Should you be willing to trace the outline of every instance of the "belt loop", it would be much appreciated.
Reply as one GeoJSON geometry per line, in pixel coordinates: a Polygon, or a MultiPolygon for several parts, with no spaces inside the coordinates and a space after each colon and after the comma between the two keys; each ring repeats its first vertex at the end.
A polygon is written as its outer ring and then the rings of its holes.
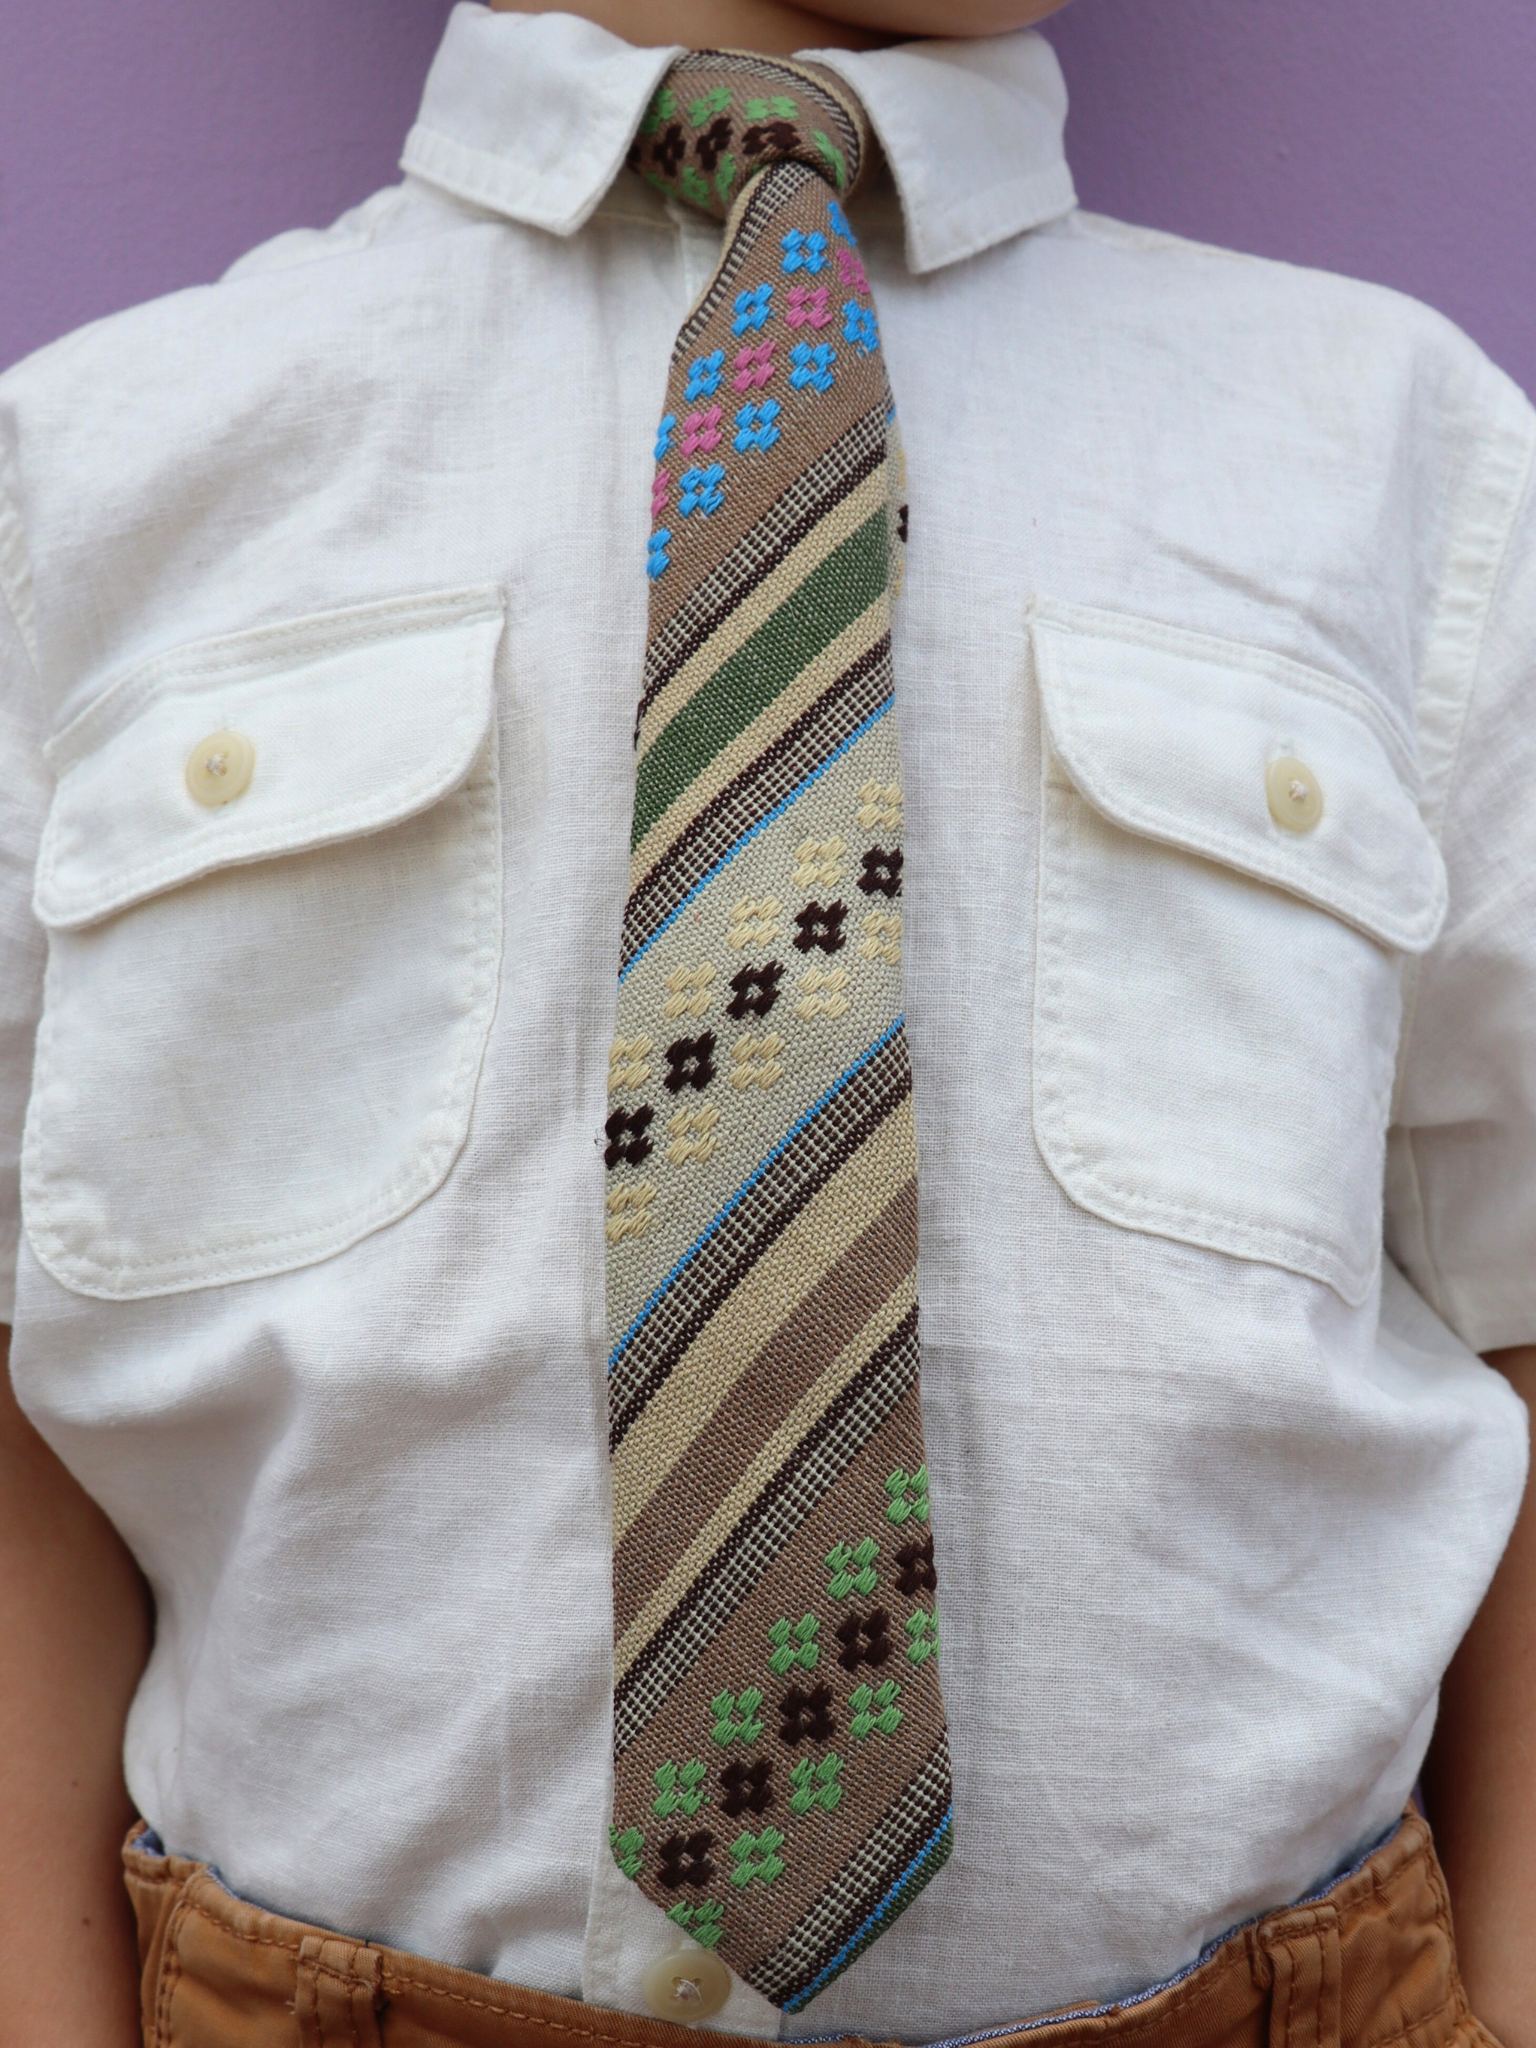
{"type": "Polygon", "coordinates": [[[383,2002],[378,1951],[361,1944],[336,1937],[309,1935],[302,1942],[298,1966],[295,2008],[300,2048],[382,2048],[377,2014],[383,2002]]]}
{"type": "Polygon", "coordinates": [[[1337,1913],[1333,1904],[1326,1902],[1271,1917],[1256,1930],[1273,1969],[1269,2048],[1341,2048],[1342,1964],[1337,1913]]]}

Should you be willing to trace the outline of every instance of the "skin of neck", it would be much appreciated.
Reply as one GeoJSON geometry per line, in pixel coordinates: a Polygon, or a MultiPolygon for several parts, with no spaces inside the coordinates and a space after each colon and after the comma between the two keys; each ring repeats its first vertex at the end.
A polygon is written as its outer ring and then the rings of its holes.
{"type": "Polygon", "coordinates": [[[965,37],[997,33],[1032,23],[1055,11],[1065,0],[826,0],[827,12],[789,0],[562,0],[489,0],[496,11],[576,13],[640,48],[678,44],[690,48],[728,47],[781,55],[817,48],[868,49],[923,36],[965,37]]]}

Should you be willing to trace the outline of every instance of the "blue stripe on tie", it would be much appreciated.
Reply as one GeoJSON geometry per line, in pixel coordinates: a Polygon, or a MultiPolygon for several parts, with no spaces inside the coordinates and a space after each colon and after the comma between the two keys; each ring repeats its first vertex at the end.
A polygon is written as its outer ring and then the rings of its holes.
{"type": "Polygon", "coordinates": [[[892,1039],[904,1023],[904,1015],[899,1015],[883,1034],[841,1075],[796,1122],[723,1207],[651,1295],[624,1336],[609,1356],[610,1375],[660,1301],[679,1277],[793,1141],[815,1119],[837,1095],[892,1039]]]}
{"type": "Polygon", "coordinates": [[[825,760],[815,768],[777,805],[737,840],[620,970],[618,982],[621,987],[630,973],[671,926],[751,841],[781,816],[852,747],[894,707],[893,695],[887,697],[825,760]]]}
{"type": "Polygon", "coordinates": [[[863,1939],[884,1915],[890,1905],[935,1850],[952,1821],[952,1804],[946,1811],[934,1834],[856,1932],[812,1983],[785,2003],[783,2010],[792,2014],[803,2008],[844,1965],[863,1939]]]}

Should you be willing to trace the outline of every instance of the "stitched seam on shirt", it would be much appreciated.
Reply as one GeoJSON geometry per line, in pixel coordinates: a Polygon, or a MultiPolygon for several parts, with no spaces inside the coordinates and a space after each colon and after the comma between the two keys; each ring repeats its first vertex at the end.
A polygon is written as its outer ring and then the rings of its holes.
{"type": "MultiPolygon", "coordinates": [[[[1220,862],[1275,885],[1290,894],[1331,912],[1385,946],[1408,949],[1432,936],[1445,909],[1442,892],[1433,890],[1426,914],[1411,921],[1397,919],[1373,904],[1362,904],[1357,893],[1343,888],[1325,889],[1309,878],[1300,862],[1288,863],[1253,838],[1244,838],[1204,825],[1193,831],[1183,815],[1148,805],[1126,789],[1100,778],[1092,790],[1084,783],[1079,793],[1110,821],[1154,839],[1220,862]]],[[[1058,723],[1077,736],[1078,731],[1069,709],[1058,703],[1058,723]]],[[[1078,788],[1078,773],[1064,759],[1063,763],[1078,788]]]]}
{"type": "Polygon", "coordinates": [[[1114,823],[1122,823],[1150,838],[1185,851],[1220,860],[1242,873],[1269,882],[1301,900],[1332,913],[1385,946],[1408,948],[1433,931],[1443,904],[1437,893],[1432,902],[1432,913],[1411,924],[1388,919],[1373,907],[1362,907],[1346,890],[1324,892],[1272,858],[1260,857],[1253,842],[1205,827],[1197,837],[1177,814],[1159,811],[1119,789],[1113,792],[1119,815],[1083,794],[1114,823]]]}
{"type": "MultiPolygon", "coordinates": [[[[410,1171],[400,1174],[368,1202],[325,1227],[231,1239],[221,1247],[225,1256],[237,1251],[256,1252],[288,1245],[329,1244],[337,1232],[346,1232],[375,1216],[386,1221],[402,1191],[411,1189],[423,1175],[419,1160],[410,1171]]],[[[191,1255],[178,1261],[165,1259],[122,1261],[107,1267],[65,1250],[57,1233],[43,1225],[33,1226],[29,1220],[29,1234],[56,1246],[59,1263],[78,1270],[82,1264],[102,1274],[129,1275],[147,1270],[162,1273],[191,1270],[198,1273],[197,1285],[215,1285],[244,1274],[221,1270],[205,1277],[199,1272],[200,1261],[191,1255]]],[[[436,1105],[439,1114],[452,1106],[470,1049],[465,1048],[436,1105]]],[[[483,914],[484,886],[477,882],[473,898],[477,926],[483,914]]],[[[482,1007],[486,990],[477,984],[470,1010],[471,1016],[482,1007]]],[[[483,836],[485,803],[476,801],[482,817],[471,821],[478,838],[483,836]]],[[[430,1148],[427,1156],[435,1161],[445,1147],[441,1141],[430,1148]]],[[[475,951],[482,965],[487,949],[483,942],[475,951]]],[[[476,800],[477,792],[467,789],[461,795],[476,800]]],[[[427,1173],[430,1190],[433,1167],[427,1173]]]]}
{"type": "MultiPolygon", "coordinates": [[[[70,929],[88,925],[173,883],[188,882],[224,868],[308,850],[343,837],[355,837],[407,819],[414,809],[428,807],[435,792],[446,796],[444,768],[435,762],[428,770],[395,789],[386,806],[345,801],[315,812],[231,835],[222,841],[205,840],[207,859],[194,847],[118,875],[109,888],[99,890],[61,916],[52,912],[45,921],[70,929]]],[[[47,832],[38,865],[36,893],[41,911],[46,895],[59,887],[57,833],[47,832]]],[[[474,738],[483,744],[484,721],[476,719],[474,738]]],[[[467,677],[472,666],[467,649],[461,667],[467,677]]],[[[462,719],[449,731],[457,743],[462,719]]],[[[67,901],[70,891],[66,882],[59,891],[67,901]]]]}
{"type": "MultiPolygon", "coordinates": [[[[1434,889],[1424,914],[1409,921],[1362,901],[1359,891],[1341,887],[1320,888],[1299,857],[1288,861],[1282,849],[1205,825],[1194,831],[1181,813],[1151,806],[1111,776],[1095,775],[1092,792],[1084,781],[1081,792],[1111,820],[1240,869],[1330,911],[1384,944],[1408,949],[1432,935],[1444,910],[1442,893],[1434,889]]],[[[1093,624],[1077,624],[1073,608],[1045,602],[1035,612],[1048,637],[1051,626],[1094,645],[1155,646],[1177,657],[1223,662],[1357,718],[1385,747],[1412,795],[1421,778],[1397,731],[1367,694],[1285,658],[1125,615],[1082,612],[1093,624]]],[[[1082,736],[1070,687],[1041,690],[1052,715],[1045,721],[1076,741],[1082,736]]],[[[1048,648],[1039,666],[1042,684],[1048,680],[1051,667],[1048,648]]],[[[1080,779],[1075,766],[1064,760],[1076,786],[1080,779]]]]}
{"type": "MultiPolygon", "coordinates": [[[[149,1272],[161,1282],[156,1292],[186,1291],[251,1277],[249,1257],[263,1253],[283,1255],[283,1247],[300,1255],[275,1270],[333,1255],[412,1208],[441,1185],[464,1143],[475,1086],[498,993],[502,947],[499,778],[493,738],[486,769],[448,801],[465,803],[471,812],[471,846],[466,853],[474,878],[470,894],[470,925],[479,936],[470,951],[474,986],[456,1027],[463,1039],[458,1061],[442,1088],[434,1113],[452,1113],[467,1098],[463,1127],[453,1140],[438,1140],[366,1203],[325,1224],[297,1231],[228,1239],[217,1248],[220,1260],[244,1253],[245,1263],[207,1268],[208,1255],[121,1261],[108,1265],[69,1249],[48,1221],[50,1202],[25,1203],[25,1227],[43,1265],[65,1284],[126,1279],[149,1272]]],[[[22,1149],[24,1190],[46,1184],[46,1170],[40,1158],[41,1141],[29,1116],[22,1149]]],[[[43,1076],[52,1047],[47,997],[38,1036],[37,1073],[43,1076]]]]}
{"type": "Polygon", "coordinates": [[[13,491],[14,467],[9,447],[0,447],[0,589],[35,677],[40,675],[30,558],[23,524],[13,491]]]}
{"type": "MultiPolygon", "coordinates": [[[[1086,801],[1074,792],[1050,787],[1047,752],[1042,812],[1037,914],[1036,1028],[1032,1056],[1037,1131],[1042,1151],[1055,1174],[1059,1160],[1076,1180],[1075,1200],[1090,1192],[1120,1210],[1111,1220],[1123,1223],[1129,1214],[1145,1223],[1163,1221],[1180,1242],[1191,1242],[1189,1230],[1204,1227],[1221,1241],[1214,1248],[1232,1255],[1253,1255],[1295,1271],[1299,1256],[1307,1260],[1299,1269],[1351,1298],[1347,1289],[1365,1290],[1377,1263],[1374,1256],[1359,1264],[1347,1259],[1335,1242],[1279,1224],[1250,1224],[1228,1213],[1137,1193],[1088,1163],[1066,1127],[1073,1098],[1059,1072],[1041,1057],[1042,1023],[1050,1026],[1061,1044],[1066,973],[1049,916],[1056,892],[1067,889],[1065,872],[1073,862],[1071,821],[1058,814],[1071,804],[1086,801]]],[[[1048,736],[1042,732],[1042,748],[1049,748],[1048,736]]]]}
{"type": "Polygon", "coordinates": [[[527,219],[514,206],[552,213],[551,198],[568,200],[558,211],[559,225],[545,230],[569,234],[584,225],[622,168],[646,106],[673,59],[670,49],[657,49],[651,80],[643,94],[637,97],[630,86],[616,81],[588,111],[588,125],[614,141],[607,150],[588,149],[584,161],[591,171],[565,163],[541,176],[520,178],[514,163],[492,151],[464,143],[420,117],[408,134],[399,160],[401,169],[427,183],[529,226],[546,227],[546,222],[527,219]],[[520,187],[514,200],[507,198],[508,181],[520,187]],[[579,193],[573,205],[566,196],[579,193]]]}
{"type": "Polygon", "coordinates": [[[1069,166],[1063,156],[1045,167],[1023,175],[1015,171],[973,188],[944,206],[933,199],[929,160],[911,123],[904,124],[898,112],[886,104],[879,115],[863,100],[856,69],[848,73],[833,57],[823,67],[860,98],[873,139],[879,144],[897,189],[907,241],[919,275],[977,255],[1072,212],[1078,202],[1069,166]],[[933,244],[956,219],[969,223],[995,194],[1017,194],[1006,214],[1011,224],[990,232],[984,229],[947,248],[942,258],[934,255],[933,244]],[[1049,196],[1062,202],[1045,214],[1039,210],[1049,196]],[[896,148],[886,146],[886,130],[890,130],[896,148]]]}
{"type": "Polygon", "coordinates": [[[1141,615],[1038,598],[1031,619],[1096,644],[1111,641],[1130,647],[1154,646],[1169,654],[1238,668],[1328,704],[1367,723],[1391,754],[1404,782],[1415,787],[1422,779],[1413,739],[1401,729],[1393,712],[1360,686],[1288,656],[1251,644],[1172,625],[1141,615]]]}
{"type": "MultiPolygon", "coordinates": [[[[1427,776],[1420,809],[1439,846],[1461,762],[1461,747],[1476,691],[1488,621],[1504,580],[1518,518],[1536,483],[1536,421],[1527,405],[1522,415],[1526,448],[1517,486],[1509,495],[1509,508],[1496,558],[1491,562],[1460,694],[1460,707],[1440,778],[1432,770],[1427,776]]],[[[1396,1118],[1400,1088],[1406,1076],[1427,959],[1413,959],[1406,965],[1391,1117],[1396,1118]]],[[[1428,1298],[1442,1318],[1454,1327],[1452,1304],[1433,1249],[1429,1213],[1418,1194],[1418,1177],[1415,1165],[1415,1192],[1419,1207],[1424,1279],[1428,1298]]],[[[1429,638],[1432,645],[1446,626],[1451,601],[1449,591],[1444,591],[1429,638]]],[[[1494,489],[1493,478],[1485,474],[1483,491],[1494,489]]],[[[1421,677],[1420,690],[1430,687],[1430,677],[1421,677]]],[[[1484,471],[1494,466],[1492,449],[1484,471]]]]}
{"type": "Polygon", "coordinates": [[[251,628],[166,651],[125,675],[108,682],[99,695],[46,743],[45,755],[62,779],[76,763],[110,739],[154,696],[174,693],[166,687],[185,677],[190,684],[211,677],[226,683],[246,670],[246,681],[284,670],[299,654],[313,661],[334,652],[361,651],[378,643],[505,615],[498,594],[483,586],[368,602],[295,620],[251,628]]]}

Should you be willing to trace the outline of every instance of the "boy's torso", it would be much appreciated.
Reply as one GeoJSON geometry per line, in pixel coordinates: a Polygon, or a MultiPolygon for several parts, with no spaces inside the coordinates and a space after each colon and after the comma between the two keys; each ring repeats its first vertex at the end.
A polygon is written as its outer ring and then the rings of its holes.
{"type": "MultiPolygon", "coordinates": [[[[719,239],[626,178],[569,239],[412,183],[348,229],[66,342],[7,382],[47,729],[69,726],[38,890],[54,945],[27,1147],[16,1371],[27,1404],[132,1541],[156,1585],[161,1635],[129,1729],[133,1793],[165,1839],[267,1905],[521,1982],[622,2006],[668,1930],[608,1858],[609,1561],[604,1440],[602,1127],[629,819],[650,456],[667,349],[719,239]],[[196,741],[248,729],[268,793],[186,838],[172,787],[196,741]]],[[[937,2037],[1154,1980],[1242,1917],[1301,1894],[1399,1813],[1427,1739],[1436,1682],[1501,1546],[1523,1471],[1511,1400],[1379,1256],[1383,1159],[1405,969],[1439,929],[1445,876],[1426,816],[1467,677],[1455,620],[1490,584],[1530,451],[1519,403],[1441,323],[1377,294],[1068,214],[917,276],[902,264],[893,202],[859,212],[910,464],[911,534],[897,636],[908,848],[902,931],[923,1180],[924,1387],[958,1811],[951,1869],[795,2030],[937,2037]],[[1282,754],[1315,771],[1325,812],[1306,835],[1272,825],[1264,776],[1282,754]]]]}

